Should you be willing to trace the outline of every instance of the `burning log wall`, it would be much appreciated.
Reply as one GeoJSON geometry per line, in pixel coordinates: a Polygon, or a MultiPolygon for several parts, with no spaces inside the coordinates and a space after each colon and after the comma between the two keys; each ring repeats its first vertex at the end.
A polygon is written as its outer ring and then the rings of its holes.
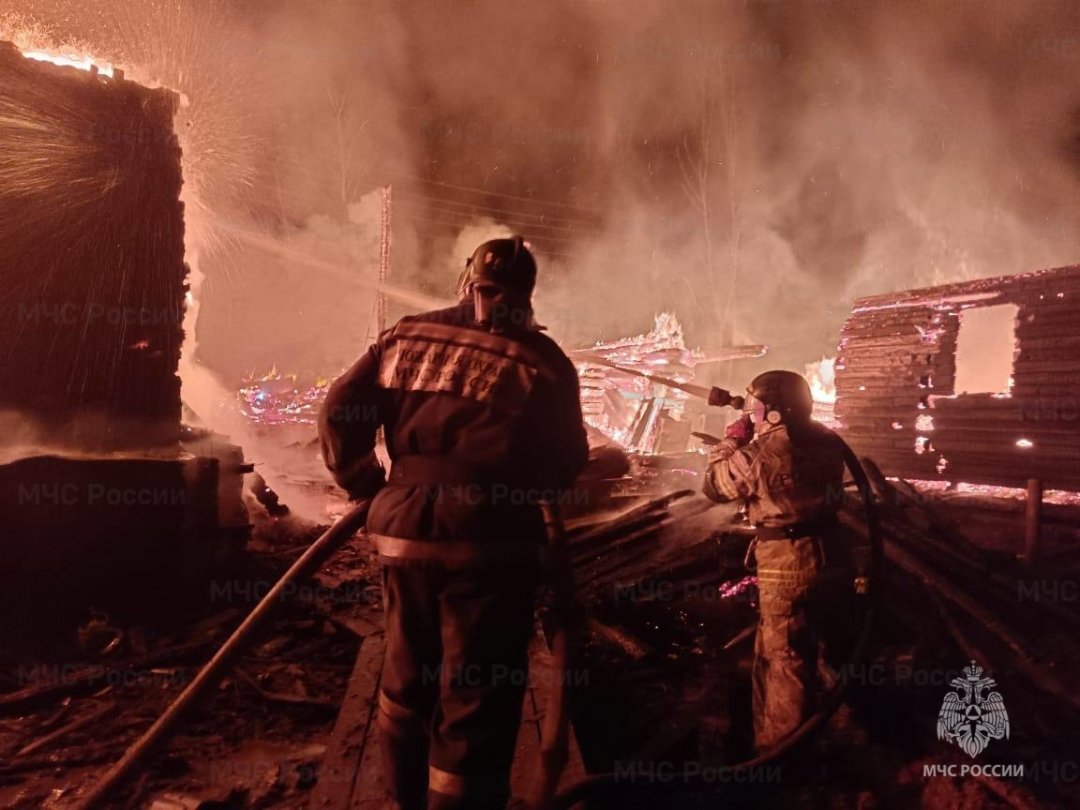
{"type": "Polygon", "coordinates": [[[1080,433],[1077,429],[1080,398],[1080,265],[858,299],[841,333],[836,370],[837,412],[845,436],[860,454],[872,456],[889,476],[1021,487],[1028,479],[1041,479],[1048,487],[1080,490],[1080,433]],[[1017,307],[1011,386],[1003,393],[956,393],[958,340],[964,313],[975,308],[1012,304],[1017,307]]]}
{"type": "Polygon", "coordinates": [[[177,370],[183,334],[185,279],[180,151],[172,126],[178,98],[168,91],[148,89],[124,79],[28,59],[9,43],[0,43],[0,332],[0,411],[13,411],[38,421],[38,439],[48,444],[98,451],[173,443],[179,438],[181,404],[177,370]]]}
{"type": "Polygon", "coordinates": [[[116,613],[170,605],[176,597],[203,598],[207,573],[223,568],[247,538],[249,527],[241,496],[242,475],[249,470],[240,449],[208,430],[182,430],[179,368],[186,294],[181,156],[172,121],[179,105],[175,94],[125,81],[119,72],[101,71],[88,61],[27,58],[10,44],[0,43],[0,425],[0,544],[6,561],[0,572],[0,615],[29,622],[61,622],[83,615],[88,605],[116,613]]]}

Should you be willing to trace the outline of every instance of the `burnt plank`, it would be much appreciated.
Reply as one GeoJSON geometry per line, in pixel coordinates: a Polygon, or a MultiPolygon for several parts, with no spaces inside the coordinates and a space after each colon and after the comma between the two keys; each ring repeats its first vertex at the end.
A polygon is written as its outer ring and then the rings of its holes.
{"type": "Polygon", "coordinates": [[[377,748],[375,737],[377,730],[376,713],[377,695],[385,646],[384,636],[381,632],[364,637],[323,761],[319,766],[318,780],[312,791],[310,806],[313,810],[343,810],[358,806],[373,808],[392,807],[378,801],[386,801],[381,776],[362,769],[377,748]]]}
{"type": "MultiPolygon", "coordinates": [[[[541,636],[538,632],[531,638],[529,649],[529,685],[524,698],[522,717],[511,775],[512,807],[519,799],[527,802],[535,798],[536,778],[540,765],[541,723],[549,708],[546,704],[548,688],[553,678],[567,677],[555,671],[553,659],[541,636]]],[[[569,760],[560,777],[559,789],[563,789],[585,777],[586,772],[572,724],[569,734],[569,760]]]]}

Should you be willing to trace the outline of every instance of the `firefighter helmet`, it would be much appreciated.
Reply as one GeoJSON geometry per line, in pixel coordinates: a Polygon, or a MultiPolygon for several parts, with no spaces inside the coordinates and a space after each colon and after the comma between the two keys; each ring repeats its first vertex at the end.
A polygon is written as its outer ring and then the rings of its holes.
{"type": "Polygon", "coordinates": [[[753,379],[747,389],[749,395],[744,407],[748,412],[759,411],[758,416],[765,421],[774,424],[781,422],[804,421],[810,419],[813,408],[813,401],[810,387],[805,378],[795,372],[784,370],[773,370],[761,374],[753,379]]]}
{"type": "Polygon", "coordinates": [[[466,263],[466,269],[459,280],[458,293],[462,297],[473,285],[494,287],[529,298],[534,290],[537,273],[536,261],[523,237],[515,237],[490,240],[481,244],[466,263]]]}

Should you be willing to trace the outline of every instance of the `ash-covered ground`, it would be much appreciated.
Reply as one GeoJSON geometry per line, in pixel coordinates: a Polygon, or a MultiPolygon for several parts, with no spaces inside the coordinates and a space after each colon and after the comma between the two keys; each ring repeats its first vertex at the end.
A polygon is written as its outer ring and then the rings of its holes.
{"type": "MultiPolygon", "coordinates": [[[[734,508],[715,505],[688,491],[620,498],[569,521],[579,588],[588,608],[588,633],[571,698],[573,726],[584,770],[601,783],[588,792],[590,807],[702,807],[720,801],[749,806],[880,807],[1069,807],[1077,801],[1076,750],[1068,745],[1078,712],[1072,691],[1080,650],[1075,642],[1076,512],[1064,505],[1043,564],[1025,567],[1001,545],[1022,527],[1007,499],[981,494],[915,497],[919,490],[883,479],[877,493],[886,547],[866,658],[839,670],[849,683],[842,704],[826,724],[783,758],[736,777],[724,767],[750,757],[750,661],[757,595],[742,560],[750,535],[734,508]],[[995,678],[1009,710],[1011,733],[976,760],[936,737],[935,721],[949,683],[974,658],[995,678]],[[969,765],[1002,766],[973,776],[958,769],[969,765]],[[997,542],[980,542],[988,526],[998,530],[997,542]]],[[[163,710],[275,580],[317,534],[320,528],[280,511],[274,516],[251,501],[257,519],[254,538],[233,569],[218,574],[201,597],[178,602],[152,622],[121,623],[99,613],[44,634],[30,627],[5,627],[0,675],[0,806],[61,808],[72,802],[163,710]]],[[[360,758],[333,760],[342,726],[358,708],[348,695],[360,675],[356,652],[382,632],[378,565],[361,534],[305,585],[299,587],[221,683],[117,797],[117,807],[316,807],[328,791],[355,790],[360,758]]],[[[851,497],[844,519],[855,531],[862,524],[857,498],[851,497]]]]}

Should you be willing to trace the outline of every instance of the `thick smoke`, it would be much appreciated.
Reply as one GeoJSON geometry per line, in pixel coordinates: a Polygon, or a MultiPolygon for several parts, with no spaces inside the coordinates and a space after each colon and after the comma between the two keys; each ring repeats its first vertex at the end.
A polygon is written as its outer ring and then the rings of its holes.
{"type": "MultiPolygon", "coordinates": [[[[372,180],[419,177],[576,206],[547,212],[588,223],[546,266],[537,307],[556,335],[575,344],[643,331],[660,308],[678,312],[692,342],[709,348],[732,342],[767,342],[774,348],[769,363],[795,365],[829,352],[854,296],[971,277],[1003,274],[1076,261],[1076,67],[1080,62],[1080,9],[1066,3],[749,0],[742,2],[553,2],[510,9],[496,1],[464,4],[321,5],[318,13],[292,6],[266,28],[285,22],[301,65],[334,72],[311,82],[311,123],[284,138],[295,171],[317,172],[320,197],[305,204],[326,210],[334,190],[333,145],[307,151],[314,130],[329,139],[337,121],[320,99],[327,86],[352,86],[358,103],[355,158],[372,180]],[[307,18],[301,30],[292,24],[294,14],[307,18]]],[[[407,217],[397,217],[394,274],[437,292],[447,291],[469,246],[437,242],[438,253],[420,253],[407,217]]],[[[515,211],[515,204],[496,197],[487,204],[515,211]]]]}
{"type": "MultiPolygon", "coordinates": [[[[373,188],[425,180],[556,203],[526,204],[507,197],[468,198],[508,213],[477,220],[468,238],[512,231],[514,211],[547,211],[557,255],[543,257],[538,314],[558,338],[577,344],[645,331],[657,310],[672,309],[685,322],[689,342],[709,349],[733,342],[767,342],[774,348],[768,363],[796,367],[829,352],[855,295],[1070,263],[1076,260],[1080,5],[1050,0],[880,0],[681,0],[430,3],[421,0],[113,3],[22,2],[15,7],[62,38],[85,40],[184,92],[191,105],[180,124],[205,215],[200,352],[231,383],[243,373],[270,367],[335,374],[374,334],[372,290],[349,280],[374,275],[377,222],[354,215],[373,188]],[[343,267],[336,276],[229,236],[239,226],[343,267]]],[[[470,238],[431,240],[423,195],[394,210],[394,279],[437,297],[448,297],[470,238]]]]}

